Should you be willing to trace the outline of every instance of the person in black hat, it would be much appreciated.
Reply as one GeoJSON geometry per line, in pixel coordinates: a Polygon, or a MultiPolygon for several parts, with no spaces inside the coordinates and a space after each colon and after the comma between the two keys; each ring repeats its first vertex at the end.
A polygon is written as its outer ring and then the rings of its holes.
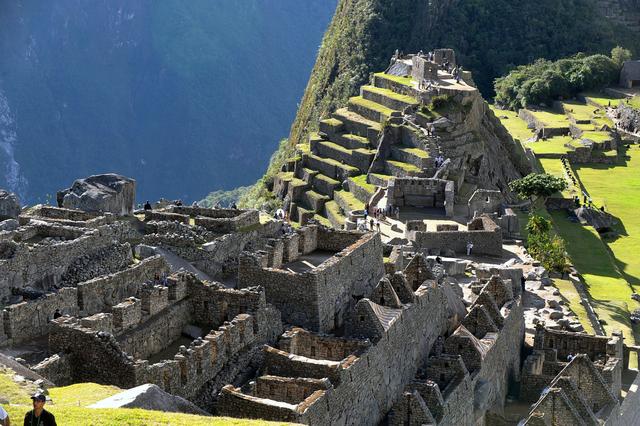
{"type": "Polygon", "coordinates": [[[44,406],[46,402],[46,396],[40,392],[36,392],[31,398],[33,402],[33,410],[26,413],[24,420],[24,426],[57,426],[54,415],[44,409],[44,406]]]}

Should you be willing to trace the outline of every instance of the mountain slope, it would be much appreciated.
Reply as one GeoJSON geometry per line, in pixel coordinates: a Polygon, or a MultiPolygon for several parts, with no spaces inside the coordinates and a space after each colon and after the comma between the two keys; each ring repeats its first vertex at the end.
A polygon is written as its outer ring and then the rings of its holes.
{"type": "MultiPolygon", "coordinates": [[[[356,89],[366,81],[370,72],[385,68],[395,49],[413,52],[440,47],[450,47],[456,50],[463,65],[474,72],[474,78],[485,96],[491,96],[493,80],[502,75],[513,66],[529,62],[542,57],[552,59],[568,56],[579,51],[608,53],[617,43],[636,50],[639,37],[636,31],[604,17],[599,6],[602,2],[590,0],[543,0],[535,2],[515,2],[508,0],[447,0],[428,2],[417,0],[341,0],[325,38],[290,135],[291,144],[300,143],[306,135],[309,126],[355,93],[356,89]]],[[[619,6],[622,10],[634,11],[634,1],[620,2],[619,6]]]]}
{"type": "Polygon", "coordinates": [[[122,0],[36,2],[32,0],[17,0],[0,4],[0,186],[18,192],[27,202],[44,201],[44,196],[68,185],[77,177],[111,170],[137,178],[140,198],[170,197],[194,200],[214,189],[231,187],[255,181],[261,171],[259,167],[286,135],[311,68],[315,52],[335,6],[334,0],[244,0],[238,3],[219,0],[178,1],[122,0]]]}

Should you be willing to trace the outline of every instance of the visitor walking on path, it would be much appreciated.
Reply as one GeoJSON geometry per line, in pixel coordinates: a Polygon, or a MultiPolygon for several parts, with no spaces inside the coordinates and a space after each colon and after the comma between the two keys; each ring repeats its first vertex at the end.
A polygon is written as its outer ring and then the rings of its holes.
{"type": "Polygon", "coordinates": [[[375,219],[371,218],[369,224],[370,222],[370,230],[372,230],[373,232],[374,228],[374,220],[375,219]]]}
{"type": "Polygon", "coordinates": [[[378,233],[382,232],[381,231],[381,227],[380,222],[378,219],[376,222],[376,228],[378,233]]]}
{"type": "Polygon", "coordinates": [[[0,404],[0,426],[10,426],[10,419],[8,414],[0,404]]]}
{"type": "Polygon", "coordinates": [[[466,246],[466,252],[467,256],[470,256],[473,248],[474,246],[472,242],[468,242],[466,246]]]}
{"type": "Polygon", "coordinates": [[[44,406],[46,402],[46,398],[44,394],[38,392],[31,397],[33,404],[33,410],[26,413],[24,420],[24,426],[57,426],[54,415],[44,409],[44,406]]]}

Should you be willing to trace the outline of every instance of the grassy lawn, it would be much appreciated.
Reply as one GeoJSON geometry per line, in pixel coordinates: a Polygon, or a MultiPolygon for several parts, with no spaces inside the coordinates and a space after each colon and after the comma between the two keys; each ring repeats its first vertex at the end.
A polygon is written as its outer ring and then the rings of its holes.
{"type": "MultiPolygon", "coordinates": [[[[55,415],[58,424],[68,426],[91,426],[104,425],[109,426],[132,425],[207,425],[211,426],[234,425],[269,425],[284,424],[270,422],[219,417],[210,417],[136,409],[91,409],[85,407],[122,391],[116,387],[100,385],[92,383],[83,383],[65,387],[53,388],[49,389],[51,401],[47,403],[46,409],[55,415]]],[[[8,412],[13,424],[17,425],[22,423],[25,413],[32,409],[29,396],[34,390],[28,387],[14,382],[11,377],[13,373],[8,370],[0,370],[0,398],[3,402],[3,406],[8,412]]]]}
{"type": "Polygon", "coordinates": [[[612,140],[612,136],[609,132],[603,131],[591,131],[587,132],[584,132],[581,137],[581,139],[588,139],[594,141],[592,142],[600,143],[604,143],[604,142],[612,140]]]}
{"type": "Polygon", "coordinates": [[[592,334],[596,334],[589,319],[585,307],[582,305],[580,296],[574,285],[570,280],[554,279],[554,285],[560,292],[563,297],[567,300],[569,309],[575,313],[587,333],[592,334]]]}
{"type": "Polygon", "coordinates": [[[589,120],[593,117],[596,107],[586,104],[573,101],[571,102],[563,102],[563,108],[566,113],[571,115],[577,120],[589,120]]]}
{"type": "Polygon", "coordinates": [[[583,95],[587,101],[594,103],[602,107],[606,107],[610,105],[615,107],[619,103],[621,99],[617,97],[613,97],[609,95],[602,93],[584,93],[583,95]]]}
{"type": "Polygon", "coordinates": [[[353,181],[356,185],[362,188],[372,196],[375,191],[377,186],[367,183],[367,176],[366,174],[362,174],[354,177],[350,177],[349,180],[353,181]]]}
{"type": "Polygon", "coordinates": [[[378,112],[386,117],[390,117],[394,110],[390,109],[383,105],[363,98],[363,97],[358,96],[350,98],[349,103],[352,104],[357,105],[363,108],[374,111],[378,112]]]}
{"type": "Polygon", "coordinates": [[[624,277],[636,290],[640,292],[640,215],[638,215],[638,209],[640,205],[640,147],[633,145],[627,153],[631,159],[624,165],[620,165],[612,168],[597,164],[582,166],[576,169],[581,179],[597,206],[604,205],[609,212],[618,218],[621,222],[617,230],[620,235],[616,240],[607,242],[624,277]]]}
{"type": "Polygon", "coordinates": [[[575,187],[572,182],[568,179],[566,174],[562,163],[560,159],[556,158],[539,158],[538,160],[541,166],[545,173],[558,177],[562,177],[566,180],[568,184],[568,188],[562,192],[563,197],[567,198],[571,198],[575,196],[580,196],[581,193],[579,188],[575,187]]]}
{"type": "MultiPolygon", "coordinates": [[[[569,221],[565,212],[552,212],[551,214],[556,232],[564,239],[567,245],[567,250],[573,264],[581,274],[585,282],[585,287],[588,292],[594,308],[599,318],[607,323],[603,326],[609,336],[614,330],[622,330],[627,339],[627,344],[633,344],[636,340],[628,314],[640,305],[631,299],[632,289],[625,279],[621,276],[615,261],[611,257],[607,248],[595,230],[569,221]]],[[[638,361],[634,359],[634,364],[638,361]]]]}

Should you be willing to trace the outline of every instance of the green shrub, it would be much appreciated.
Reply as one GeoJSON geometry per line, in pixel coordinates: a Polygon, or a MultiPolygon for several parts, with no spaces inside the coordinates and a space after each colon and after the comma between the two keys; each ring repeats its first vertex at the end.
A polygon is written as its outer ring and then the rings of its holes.
{"type": "Polygon", "coordinates": [[[558,177],[543,173],[542,174],[532,173],[520,179],[513,181],[509,184],[510,189],[523,198],[542,197],[547,197],[553,195],[554,193],[564,191],[568,186],[567,182],[564,178],[558,177]]]}
{"type": "Polygon", "coordinates": [[[551,222],[545,218],[536,214],[530,215],[526,228],[528,232],[527,243],[529,253],[533,258],[538,260],[547,270],[551,271],[564,272],[567,264],[565,243],[563,239],[551,234],[551,222]]]}

